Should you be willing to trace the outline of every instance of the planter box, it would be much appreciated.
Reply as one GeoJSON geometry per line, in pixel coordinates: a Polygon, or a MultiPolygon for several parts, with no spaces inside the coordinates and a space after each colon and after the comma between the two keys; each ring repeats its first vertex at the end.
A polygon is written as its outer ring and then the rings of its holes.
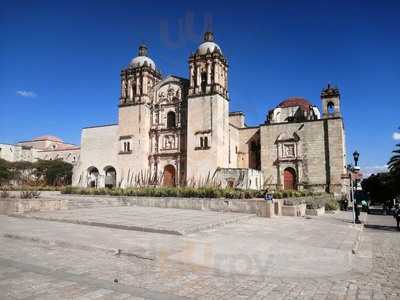
{"type": "Polygon", "coordinates": [[[305,216],[306,210],[306,204],[299,204],[297,205],[290,206],[286,205],[282,205],[282,215],[285,216],[305,216]]]}
{"type": "Polygon", "coordinates": [[[270,218],[275,216],[275,211],[274,213],[275,207],[275,206],[273,202],[268,202],[263,200],[259,202],[258,203],[257,216],[261,217],[265,217],[270,218]]]}
{"type": "Polygon", "coordinates": [[[312,209],[306,209],[306,215],[315,216],[320,216],[325,214],[325,207],[320,207],[322,208],[312,209]]]}

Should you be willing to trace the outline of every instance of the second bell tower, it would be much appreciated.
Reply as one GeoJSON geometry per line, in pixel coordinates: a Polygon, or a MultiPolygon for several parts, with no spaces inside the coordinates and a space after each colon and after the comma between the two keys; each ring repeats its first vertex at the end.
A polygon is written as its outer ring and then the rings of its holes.
{"type": "Polygon", "coordinates": [[[190,80],[188,93],[187,124],[187,166],[191,166],[187,170],[187,180],[194,183],[203,181],[207,178],[212,176],[217,168],[222,167],[228,167],[229,163],[229,111],[228,88],[228,64],[219,46],[215,43],[213,33],[211,32],[205,32],[203,41],[198,47],[195,53],[189,57],[189,76],[190,80]]]}

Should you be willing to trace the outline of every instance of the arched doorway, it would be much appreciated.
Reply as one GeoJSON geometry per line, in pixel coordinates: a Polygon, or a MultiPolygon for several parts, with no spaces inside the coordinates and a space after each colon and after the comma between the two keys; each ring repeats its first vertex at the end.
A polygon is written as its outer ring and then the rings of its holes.
{"type": "Polygon", "coordinates": [[[116,171],[114,167],[110,166],[105,168],[105,187],[107,188],[111,188],[116,187],[116,171]]]}
{"type": "Polygon", "coordinates": [[[87,183],[88,187],[97,187],[98,183],[99,172],[97,168],[95,167],[89,167],[88,170],[88,178],[87,183]]]}
{"type": "Polygon", "coordinates": [[[171,165],[166,165],[168,166],[165,166],[163,174],[163,186],[174,186],[176,185],[175,174],[176,174],[175,167],[171,165]]]}
{"type": "Polygon", "coordinates": [[[289,167],[284,170],[284,190],[293,190],[297,189],[296,180],[296,174],[294,169],[289,167]]]}

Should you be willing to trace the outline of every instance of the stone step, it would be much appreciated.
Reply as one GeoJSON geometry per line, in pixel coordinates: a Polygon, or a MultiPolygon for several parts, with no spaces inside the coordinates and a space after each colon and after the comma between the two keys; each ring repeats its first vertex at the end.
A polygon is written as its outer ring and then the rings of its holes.
{"type": "Polygon", "coordinates": [[[136,206],[124,207],[102,207],[96,206],[95,208],[91,207],[82,207],[78,209],[74,209],[46,212],[34,212],[22,214],[8,214],[12,217],[57,222],[85,225],[108,228],[136,231],[175,235],[184,235],[201,231],[208,230],[223,226],[227,224],[240,222],[257,216],[253,214],[229,213],[192,210],[187,211],[180,209],[145,207],[136,206]]]}

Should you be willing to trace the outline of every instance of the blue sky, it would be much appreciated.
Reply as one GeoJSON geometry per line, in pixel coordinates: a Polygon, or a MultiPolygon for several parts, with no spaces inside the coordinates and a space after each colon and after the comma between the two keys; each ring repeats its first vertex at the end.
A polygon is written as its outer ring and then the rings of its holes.
{"type": "Polygon", "coordinates": [[[399,111],[400,63],[400,1],[237,1],[200,1],[80,1],[1,1],[0,17],[0,142],[12,143],[45,134],[54,134],[70,142],[80,144],[81,127],[117,122],[117,106],[119,94],[119,72],[137,53],[137,45],[143,41],[148,45],[151,56],[164,75],[173,74],[186,77],[188,72],[187,60],[190,53],[195,50],[207,25],[213,29],[216,39],[229,61],[229,83],[231,111],[241,110],[246,113],[248,125],[256,125],[264,122],[267,111],[289,96],[303,96],[320,107],[319,91],[329,82],[338,85],[341,91],[342,110],[345,121],[348,153],[357,148],[361,154],[359,163],[368,168],[385,165],[395,144],[394,133],[400,125],[399,111]]]}

